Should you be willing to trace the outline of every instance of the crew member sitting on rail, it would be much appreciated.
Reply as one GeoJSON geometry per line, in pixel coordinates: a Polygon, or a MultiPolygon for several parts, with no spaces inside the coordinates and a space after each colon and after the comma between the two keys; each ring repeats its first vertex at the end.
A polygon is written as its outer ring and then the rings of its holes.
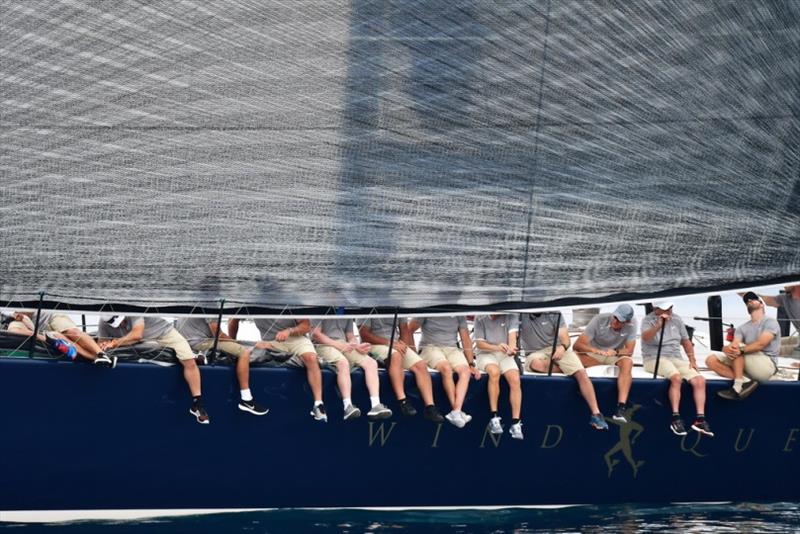
{"type": "Polygon", "coordinates": [[[626,416],[628,396],[631,388],[633,363],[632,356],[636,342],[636,326],[633,318],[634,312],[631,306],[627,304],[621,304],[611,313],[599,314],[591,320],[584,331],[575,342],[574,347],[585,367],[600,365],[616,365],[619,369],[617,384],[618,388],[618,396],[617,407],[612,419],[622,422],[627,422],[626,416]]]}
{"type": "Polygon", "coordinates": [[[369,356],[370,344],[365,342],[359,343],[354,333],[355,325],[353,319],[324,319],[316,323],[312,331],[312,339],[317,343],[316,348],[318,354],[325,362],[336,367],[337,373],[337,383],[343,399],[344,407],[344,420],[351,420],[360,416],[360,410],[352,404],[351,395],[350,365],[361,367],[364,372],[366,385],[370,396],[371,408],[367,415],[370,420],[377,420],[391,417],[392,411],[380,402],[378,370],[377,362],[369,356]]]}
{"type": "MultiPolygon", "coordinates": [[[[269,410],[256,402],[249,387],[249,369],[251,349],[242,346],[220,329],[217,349],[237,358],[236,374],[240,389],[240,400],[237,407],[241,410],[259,416],[267,414],[269,410]]],[[[216,318],[191,317],[179,319],[176,329],[187,341],[193,350],[199,352],[204,352],[213,348],[215,335],[220,327],[216,318]]],[[[266,348],[266,342],[258,342],[254,348],[266,348]]]]}
{"type": "Polygon", "coordinates": [[[430,367],[439,371],[444,389],[452,409],[445,417],[449,422],[458,428],[462,428],[473,418],[462,410],[469,384],[470,374],[479,379],[480,373],[475,366],[472,344],[465,317],[442,317],[411,318],[401,331],[401,336],[407,345],[413,345],[413,333],[419,328],[423,331],[420,343],[421,351],[420,355],[430,367]],[[464,351],[458,348],[456,339],[460,337],[464,351]],[[457,386],[454,379],[454,373],[458,375],[457,386]]]}
{"type": "MultiPolygon", "coordinates": [[[[39,327],[38,332],[43,335],[51,333],[72,343],[79,355],[99,366],[116,367],[117,359],[106,354],[91,336],[81,330],[67,315],[49,312],[41,312],[39,316],[39,327]]],[[[14,321],[9,324],[8,331],[29,336],[34,335],[37,312],[15,312],[14,321]]],[[[44,341],[44,337],[39,339],[44,341]]]]}
{"type": "MultiPolygon", "coordinates": [[[[417,412],[406,396],[404,387],[405,375],[404,370],[409,370],[414,375],[417,387],[424,404],[423,416],[434,423],[440,423],[445,420],[434,404],[431,378],[426,364],[415,351],[400,338],[400,327],[395,327],[392,348],[392,356],[389,360],[388,367],[389,379],[399,404],[401,413],[406,416],[414,416],[417,412]]],[[[384,318],[370,318],[360,325],[359,330],[362,341],[366,342],[371,344],[370,355],[380,362],[385,362],[388,357],[392,331],[393,320],[384,318]]],[[[401,319],[402,325],[406,323],[405,319],[401,319]]]]}
{"type": "Polygon", "coordinates": [[[105,350],[110,351],[120,347],[135,345],[143,341],[155,341],[159,346],[173,349],[183,368],[183,375],[194,401],[189,411],[201,425],[210,423],[210,419],[202,404],[201,391],[201,378],[199,369],[195,360],[195,356],[185,338],[166,320],[156,317],[140,317],[134,318],[120,315],[102,317],[98,326],[98,333],[99,345],[105,350]]]}
{"type": "Polygon", "coordinates": [[[791,356],[795,358],[800,358],[800,284],[785,286],[785,293],[776,296],[760,295],[759,296],[767,306],[778,307],[782,307],[796,330],[795,335],[781,338],[781,346],[780,355],[785,356],[791,356]]]}
{"type": "Polygon", "coordinates": [[[523,439],[521,416],[521,402],[522,396],[519,371],[515,357],[517,350],[517,336],[519,328],[519,317],[515,314],[509,315],[489,315],[476,317],[473,333],[478,351],[477,364],[478,370],[488,373],[488,393],[491,416],[489,427],[491,434],[502,434],[503,430],[501,419],[498,414],[498,402],[500,390],[500,375],[504,376],[509,386],[509,399],[512,415],[512,422],[509,431],[513,439],[523,439]]]}
{"type": "Polygon", "coordinates": [[[652,373],[655,369],[658,358],[658,375],[669,379],[670,383],[668,395],[672,411],[672,417],[670,428],[675,435],[685,436],[687,432],[679,412],[682,380],[686,380],[692,387],[697,414],[691,428],[700,433],[714,437],[705,418],[704,411],[706,396],[706,379],[699,373],[692,343],[687,330],[680,316],[673,313],[673,303],[669,301],[655,302],[653,311],[643,318],[641,326],[642,352],[645,370],[652,373]],[[681,346],[688,357],[688,361],[681,355],[681,346]],[[661,344],[660,358],[658,350],[660,340],[661,344]],[[663,327],[663,340],[660,334],[663,327]]]}
{"type": "MultiPolygon", "coordinates": [[[[319,358],[313,344],[305,335],[312,329],[309,319],[255,319],[254,323],[258,329],[262,339],[268,345],[262,349],[272,349],[292,354],[292,357],[284,364],[291,367],[305,368],[307,378],[312,394],[314,402],[310,415],[317,421],[327,422],[327,415],[322,396],[322,379],[319,358]]],[[[229,329],[238,330],[238,319],[232,319],[229,323],[229,329]]]]}
{"type": "Polygon", "coordinates": [[[723,348],[723,354],[711,353],[706,360],[707,367],[722,376],[734,380],[732,388],[718,392],[719,396],[726,399],[744,399],[750,395],[760,382],[767,382],[777,371],[777,359],[780,349],[780,328],[776,319],[766,316],[764,304],[756,293],[748,291],[742,298],[752,319],[736,328],[733,342],[723,348]]]}
{"type": "Polygon", "coordinates": [[[599,409],[594,388],[582,363],[575,353],[569,349],[570,345],[570,340],[567,326],[560,312],[551,312],[547,313],[528,313],[522,314],[520,322],[520,344],[527,354],[525,366],[532,371],[543,373],[549,372],[550,358],[553,357],[553,370],[574,378],[578,384],[580,392],[589,407],[591,415],[590,425],[597,430],[608,430],[608,425],[599,409]],[[556,333],[556,324],[560,325],[558,332],[558,342],[553,353],[553,344],[556,333]]]}

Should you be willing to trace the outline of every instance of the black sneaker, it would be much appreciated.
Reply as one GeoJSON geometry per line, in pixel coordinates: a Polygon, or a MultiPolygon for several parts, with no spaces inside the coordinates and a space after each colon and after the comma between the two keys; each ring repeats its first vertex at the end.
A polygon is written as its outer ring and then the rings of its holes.
{"type": "Polygon", "coordinates": [[[399,401],[400,410],[403,416],[413,416],[417,415],[417,411],[410,402],[409,402],[407,398],[399,401]]]}
{"type": "Polygon", "coordinates": [[[612,418],[613,420],[618,422],[627,423],[628,421],[625,415],[626,409],[626,405],[618,405],[616,410],[612,418]]]}
{"type": "Polygon", "coordinates": [[[109,356],[106,352],[102,351],[97,354],[93,364],[103,367],[115,368],[117,363],[117,356],[109,356]]]}
{"type": "Polygon", "coordinates": [[[671,421],[670,428],[673,433],[680,436],[688,435],[683,422],[681,418],[676,418],[671,421]]]}
{"type": "Polygon", "coordinates": [[[423,416],[430,421],[434,423],[444,423],[445,419],[434,405],[429,405],[424,408],[423,416]]]}
{"type": "Polygon", "coordinates": [[[739,394],[732,387],[727,389],[718,391],[717,394],[719,397],[728,400],[739,400],[739,394]]]}
{"type": "Polygon", "coordinates": [[[697,432],[705,435],[710,437],[714,437],[714,433],[712,432],[708,423],[705,419],[696,419],[690,427],[697,432]]]}
{"type": "Polygon", "coordinates": [[[255,402],[254,399],[247,401],[240,399],[238,405],[238,409],[252,414],[258,416],[266,415],[269,411],[269,409],[262,406],[255,402]]]}
{"type": "Polygon", "coordinates": [[[189,413],[195,417],[198,423],[203,424],[210,424],[210,418],[205,410],[201,405],[197,404],[193,405],[189,412],[189,413]]]}
{"type": "Polygon", "coordinates": [[[327,422],[327,416],[325,408],[323,404],[318,404],[313,407],[310,414],[314,419],[318,421],[327,422]]]}
{"type": "Polygon", "coordinates": [[[758,386],[760,384],[755,380],[751,380],[742,386],[741,391],[739,394],[739,400],[743,400],[750,396],[753,392],[758,386]]]}

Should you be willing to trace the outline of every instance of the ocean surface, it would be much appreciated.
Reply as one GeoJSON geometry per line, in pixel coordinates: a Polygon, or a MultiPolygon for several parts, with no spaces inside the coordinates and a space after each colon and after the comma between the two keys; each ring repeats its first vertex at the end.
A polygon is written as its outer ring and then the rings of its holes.
{"type": "Polygon", "coordinates": [[[0,532],[26,534],[36,532],[50,532],[56,534],[110,532],[125,534],[208,533],[402,533],[418,532],[433,533],[572,533],[607,533],[655,532],[664,533],[745,532],[794,533],[800,531],[800,503],[727,503],[720,504],[627,505],[609,506],[578,506],[556,509],[465,510],[441,511],[282,510],[151,519],[132,521],[77,521],[65,523],[37,524],[0,523],[0,532]]]}

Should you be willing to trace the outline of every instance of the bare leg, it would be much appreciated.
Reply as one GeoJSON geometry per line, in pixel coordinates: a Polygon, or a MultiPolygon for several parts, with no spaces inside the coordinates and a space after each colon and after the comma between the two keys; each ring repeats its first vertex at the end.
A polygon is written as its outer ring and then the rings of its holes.
{"type": "Polygon", "coordinates": [[[681,384],[682,380],[680,374],[677,373],[670,376],[670,384],[669,388],[668,393],[669,400],[671,405],[672,413],[679,413],[679,408],[681,391],[681,384]]]}
{"type": "Polygon", "coordinates": [[[344,358],[336,362],[337,374],[337,384],[342,395],[342,397],[346,399],[351,398],[352,394],[352,387],[349,362],[344,358]]]}
{"type": "MultiPolygon", "coordinates": [[[[404,385],[405,373],[403,367],[403,357],[397,350],[393,350],[393,353],[389,363],[389,368],[388,372],[391,384],[396,397],[399,400],[405,398],[404,385]]],[[[419,388],[419,379],[417,379],[418,386],[419,388]]]]}
{"type": "Polygon", "coordinates": [[[689,381],[693,389],[693,395],[696,408],[698,414],[705,414],[704,410],[706,398],[706,383],[705,378],[701,376],[697,376],[689,381]]]}
{"type": "Polygon", "coordinates": [[[307,376],[307,380],[311,389],[313,398],[315,402],[322,401],[322,384],[321,371],[316,353],[303,353],[301,357],[305,366],[307,376]]]}
{"type": "Polygon", "coordinates": [[[201,395],[201,381],[199,369],[194,359],[189,359],[187,360],[179,360],[183,367],[184,378],[188,385],[192,396],[196,397],[201,395]]]}
{"type": "Polygon", "coordinates": [[[596,398],[595,392],[592,384],[585,369],[581,369],[572,375],[577,381],[581,394],[585,400],[590,409],[592,414],[600,413],[599,407],[596,398]]]}
{"type": "Polygon", "coordinates": [[[509,385],[509,397],[513,419],[519,419],[521,415],[521,400],[522,396],[521,389],[521,382],[519,373],[516,369],[505,372],[504,376],[509,385]]]}
{"type": "Polygon", "coordinates": [[[91,360],[95,360],[99,352],[101,352],[100,348],[91,336],[76,328],[71,328],[64,331],[63,334],[67,339],[73,343],[79,354],[83,357],[91,360]]]}
{"type": "MultiPolygon", "coordinates": [[[[543,359],[532,359],[529,366],[530,370],[542,373],[547,373],[549,370],[549,360],[543,359]]],[[[553,372],[562,372],[560,368],[557,363],[554,363],[552,368],[553,372]]]]}
{"type": "Polygon", "coordinates": [[[359,365],[363,369],[365,376],[365,381],[370,397],[379,397],[379,384],[377,364],[372,358],[367,357],[363,359],[359,365]]]}
{"type": "Polygon", "coordinates": [[[627,402],[628,397],[632,382],[632,371],[633,363],[631,358],[624,358],[619,360],[616,364],[619,368],[618,385],[618,402],[624,404],[627,402]]]}
{"type": "Polygon", "coordinates": [[[430,374],[424,361],[419,361],[410,368],[410,370],[415,376],[416,383],[424,404],[425,406],[434,405],[432,389],[432,382],[430,374]]]}
{"type": "Polygon", "coordinates": [[[236,368],[236,374],[240,389],[249,389],[249,370],[250,350],[243,350],[237,361],[236,368]]]}
{"type": "Polygon", "coordinates": [[[443,360],[437,364],[436,368],[439,372],[441,376],[441,381],[450,405],[455,409],[455,386],[452,367],[450,365],[446,360],[443,360]]]}
{"type": "Polygon", "coordinates": [[[462,409],[470,381],[471,374],[468,366],[463,365],[454,370],[458,377],[458,381],[455,387],[455,401],[453,405],[454,409],[459,411],[462,409]]]}
{"type": "MultiPolygon", "coordinates": [[[[735,379],[735,374],[733,368],[728,366],[723,363],[713,354],[712,354],[707,357],[706,362],[706,366],[713,371],[719,375],[731,379],[735,379]]],[[[736,360],[739,360],[743,358],[741,357],[734,359],[734,364],[736,360]]],[[[742,360],[742,368],[744,363],[742,360]]]]}
{"type": "Polygon", "coordinates": [[[498,412],[498,403],[500,388],[499,384],[500,378],[500,370],[498,366],[494,364],[490,364],[486,366],[485,370],[488,376],[488,383],[487,387],[488,391],[488,398],[491,412],[498,412]]]}

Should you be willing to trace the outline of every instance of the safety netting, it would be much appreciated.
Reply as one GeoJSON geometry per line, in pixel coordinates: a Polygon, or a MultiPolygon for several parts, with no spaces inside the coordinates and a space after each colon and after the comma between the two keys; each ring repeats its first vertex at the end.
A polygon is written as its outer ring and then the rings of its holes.
{"type": "Polygon", "coordinates": [[[800,0],[656,1],[321,0],[317,1],[189,0],[174,1],[0,0],[0,300],[26,299],[43,290],[57,300],[95,299],[99,302],[180,303],[225,299],[266,305],[417,306],[548,301],[761,283],[800,276],[800,0]]]}

